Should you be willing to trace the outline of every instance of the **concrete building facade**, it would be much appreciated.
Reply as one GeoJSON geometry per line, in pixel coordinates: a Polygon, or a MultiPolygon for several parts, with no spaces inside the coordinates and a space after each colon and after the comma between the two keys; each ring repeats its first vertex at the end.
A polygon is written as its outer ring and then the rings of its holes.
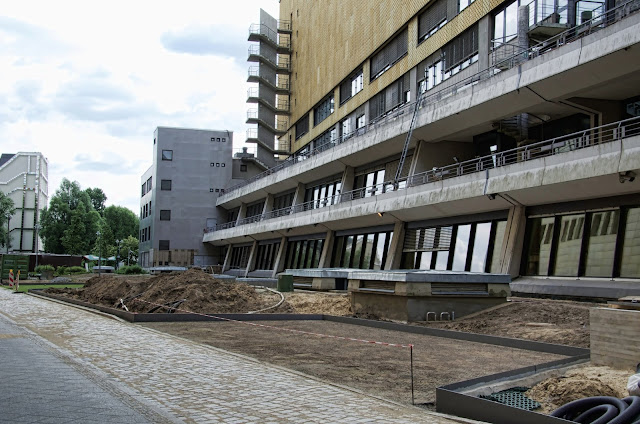
{"type": "Polygon", "coordinates": [[[35,253],[43,250],[43,245],[37,232],[40,216],[40,212],[48,205],[48,161],[40,152],[19,152],[15,154],[7,154],[3,153],[0,157],[0,191],[12,199],[15,207],[15,212],[11,217],[9,223],[9,251],[19,253],[35,253]]]}
{"type": "Polygon", "coordinates": [[[208,227],[213,227],[227,218],[216,206],[216,200],[232,179],[232,151],[233,133],[228,131],[159,127],[154,131],[153,164],[142,176],[141,183],[139,251],[140,263],[145,268],[168,266],[199,266],[214,265],[220,262],[220,249],[209,244],[202,244],[202,235],[208,227]]]}
{"type": "MultiPolygon", "coordinates": [[[[290,123],[280,140],[291,148],[289,156],[264,172],[226,189],[216,205],[232,213],[204,236],[203,241],[215,246],[226,246],[225,272],[248,276],[275,276],[279,271],[322,268],[497,273],[535,285],[553,279],[570,287],[573,281],[589,280],[609,291],[612,297],[640,288],[640,256],[636,223],[640,217],[640,187],[635,179],[640,166],[640,1],[575,1],[443,0],[421,1],[378,0],[375,5],[352,0],[317,2],[282,0],[276,30],[288,39],[290,64],[289,93],[281,93],[290,106],[290,123]]],[[[393,288],[367,281],[350,284],[350,291],[384,290],[393,293],[393,288]]],[[[311,285],[326,286],[327,279],[313,278],[311,285]]],[[[342,285],[336,276],[328,284],[342,285]]]]}

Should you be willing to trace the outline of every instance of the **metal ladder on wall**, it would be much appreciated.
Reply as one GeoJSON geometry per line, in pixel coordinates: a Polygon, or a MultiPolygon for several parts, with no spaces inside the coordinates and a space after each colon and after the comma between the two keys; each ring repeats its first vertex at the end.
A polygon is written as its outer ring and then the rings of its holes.
{"type": "Polygon", "coordinates": [[[418,87],[418,96],[416,101],[410,126],[403,148],[399,161],[398,166],[394,180],[393,184],[395,189],[397,189],[399,185],[399,182],[407,155],[411,139],[416,123],[417,119],[417,115],[424,92],[422,91],[421,87],[418,87]]]}

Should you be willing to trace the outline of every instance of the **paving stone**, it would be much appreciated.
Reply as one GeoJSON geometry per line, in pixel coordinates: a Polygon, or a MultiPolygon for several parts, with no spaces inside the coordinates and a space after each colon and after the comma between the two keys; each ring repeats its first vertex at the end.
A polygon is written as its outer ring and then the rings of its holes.
{"type": "MultiPolygon", "coordinates": [[[[27,295],[18,296],[0,289],[0,311],[16,324],[0,317],[0,334],[11,334],[19,337],[0,338],[0,354],[4,359],[0,369],[0,381],[9,382],[10,392],[38,396],[39,401],[26,417],[43,420],[69,418],[71,422],[100,422],[133,422],[138,423],[168,421],[191,423],[245,423],[249,422],[298,423],[428,423],[437,424],[460,422],[414,408],[393,404],[244,357],[79,309],[27,295]],[[79,367],[90,375],[99,376],[104,384],[100,386],[78,371],[79,367]],[[45,340],[46,347],[36,344],[37,335],[45,340]],[[21,358],[12,364],[8,357],[21,358]],[[66,361],[51,353],[52,349],[66,361]]],[[[0,422],[16,422],[25,417],[17,412],[11,418],[0,417],[0,422]]]]}

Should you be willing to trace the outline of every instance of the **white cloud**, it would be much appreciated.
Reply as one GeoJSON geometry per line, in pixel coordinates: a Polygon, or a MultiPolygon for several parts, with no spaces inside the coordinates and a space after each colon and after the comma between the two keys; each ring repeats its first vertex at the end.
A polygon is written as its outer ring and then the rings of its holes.
{"type": "Polygon", "coordinates": [[[152,139],[155,126],[167,126],[231,130],[235,132],[234,139],[241,142],[244,138],[246,110],[248,30],[250,24],[258,21],[261,6],[277,18],[278,0],[245,0],[233,3],[213,2],[209,0],[186,0],[178,3],[146,0],[98,2],[75,0],[48,1],[25,0],[5,3],[0,11],[0,126],[1,153],[14,153],[18,151],[41,151],[49,160],[49,193],[53,195],[63,177],[77,181],[84,187],[100,187],[105,191],[109,204],[119,204],[138,212],[140,177],[152,162],[152,139]]]}

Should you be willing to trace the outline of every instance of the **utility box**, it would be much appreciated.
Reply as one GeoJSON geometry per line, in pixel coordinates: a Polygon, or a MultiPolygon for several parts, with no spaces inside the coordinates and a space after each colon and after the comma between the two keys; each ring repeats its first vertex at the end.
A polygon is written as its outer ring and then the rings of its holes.
{"type": "Polygon", "coordinates": [[[291,292],[294,290],[293,285],[293,276],[284,274],[278,277],[277,288],[278,292],[291,292]]]}
{"type": "Polygon", "coordinates": [[[27,280],[29,266],[29,255],[6,254],[2,254],[0,258],[0,281],[4,284],[8,284],[10,270],[13,270],[14,278],[17,279],[18,271],[20,271],[21,279],[27,280]]]}

